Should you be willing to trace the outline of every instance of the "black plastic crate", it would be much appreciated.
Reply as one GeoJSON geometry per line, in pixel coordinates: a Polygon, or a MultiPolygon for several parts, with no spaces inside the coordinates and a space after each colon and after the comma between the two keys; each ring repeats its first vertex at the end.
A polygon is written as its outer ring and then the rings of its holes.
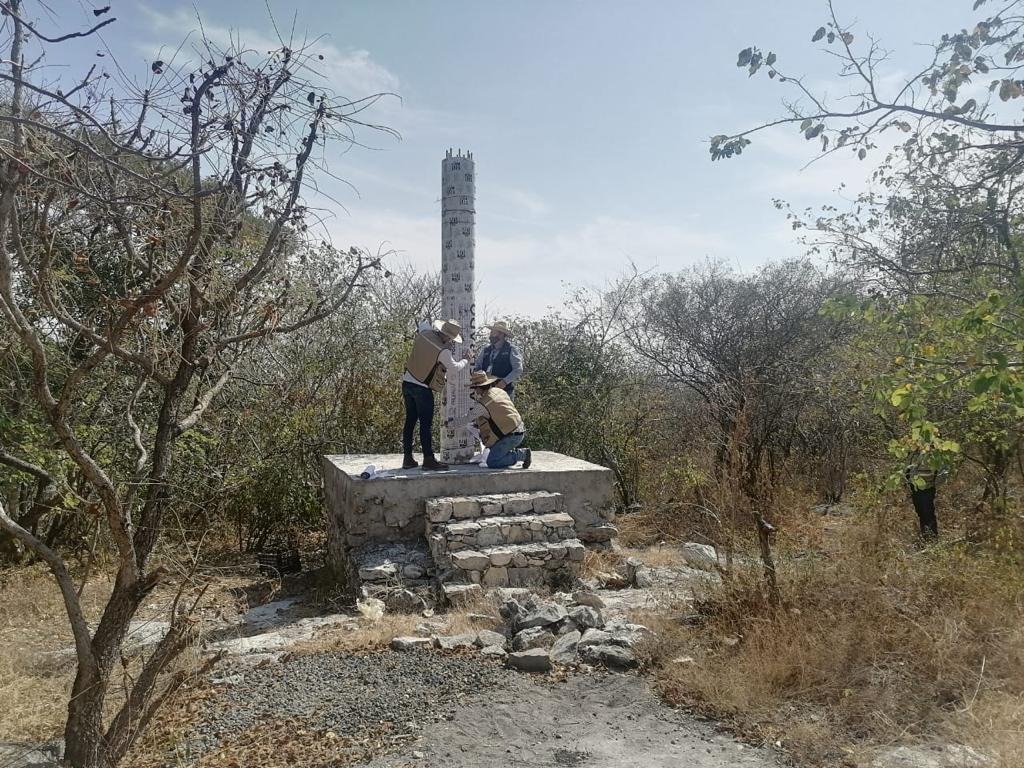
{"type": "Polygon", "coordinates": [[[293,548],[286,549],[267,549],[257,552],[257,560],[260,572],[269,575],[283,575],[301,572],[301,560],[298,550],[293,548]]]}

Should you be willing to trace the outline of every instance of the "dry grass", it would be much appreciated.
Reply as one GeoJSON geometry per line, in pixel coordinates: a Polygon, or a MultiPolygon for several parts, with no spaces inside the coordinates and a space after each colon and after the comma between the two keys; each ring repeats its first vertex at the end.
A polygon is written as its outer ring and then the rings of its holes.
{"type": "Polygon", "coordinates": [[[447,621],[447,630],[452,634],[457,634],[485,630],[499,631],[504,625],[499,613],[499,607],[502,601],[494,594],[485,594],[457,607],[442,616],[447,621]],[[482,618],[491,617],[489,621],[482,618]]]}
{"type": "Polygon", "coordinates": [[[772,609],[763,598],[759,573],[740,574],[699,606],[698,617],[670,613],[638,617],[658,632],[658,639],[645,650],[663,693],[670,701],[706,707],[719,715],[733,718],[756,736],[772,741],[779,739],[808,764],[843,764],[873,745],[937,738],[967,743],[998,757],[1000,768],[1020,767],[1024,740],[1024,570],[1019,562],[951,545],[909,553],[866,523],[845,530],[842,549],[828,557],[779,558],[784,607],[772,609]]]}
{"type": "Polygon", "coordinates": [[[379,649],[387,646],[393,637],[414,635],[416,626],[425,620],[421,617],[413,615],[393,614],[385,614],[379,621],[359,619],[357,623],[326,629],[320,632],[313,638],[290,647],[289,652],[296,654],[304,654],[328,652],[358,652],[379,649]]]}
{"type": "Polygon", "coordinates": [[[169,755],[175,755],[178,764],[204,768],[240,768],[250,766],[269,768],[300,766],[304,768],[334,768],[366,760],[392,746],[398,740],[383,726],[376,732],[355,740],[334,732],[311,729],[302,721],[286,719],[264,721],[228,738],[215,750],[197,759],[181,751],[180,728],[188,725],[188,720],[180,718],[159,723],[145,739],[145,743],[128,756],[131,768],[167,768],[169,755]]]}
{"type": "Polygon", "coordinates": [[[685,565],[680,549],[672,545],[662,543],[648,548],[622,548],[621,555],[625,558],[636,558],[649,567],[677,567],[685,565]]]}
{"type": "MultiPolygon", "coordinates": [[[[40,566],[0,571],[0,675],[0,740],[44,741],[59,735],[63,727],[74,671],[75,653],[61,653],[71,648],[73,642],[60,595],[49,572],[40,566]]],[[[97,618],[110,590],[110,583],[102,576],[91,582],[83,594],[83,605],[88,621],[97,618]]]]}
{"type": "Polygon", "coordinates": [[[426,618],[417,614],[398,614],[386,613],[376,622],[361,618],[355,623],[325,630],[309,641],[295,645],[290,650],[295,654],[330,652],[359,652],[377,650],[388,647],[393,637],[417,635],[417,627],[425,623],[436,626],[438,634],[454,635],[475,632],[486,629],[499,630],[503,624],[497,611],[499,602],[494,595],[486,595],[446,613],[426,618]]]}
{"type": "Polygon", "coordinates": [[[301,721],[280,720],[264,722],[234,737],[214,752],[195,762],[195,768],[228,768],[232,766],[302,766],[306,768],[333,768],[365,760],[391,746],[394,741],[383,727],[376,733],[357,740],[351,739],[330,731],[317,731],[304,726],[301,721]]]}
{"type": "Polygon", "coordinates": [[[587,549],[584,558],[580,572],[581,578],[592,578],[601,573],[613,574],[623,570],[626,558],[624,554],[608,549],[587,549]]]}
{"type": "MultiPolygon", "coordinates": [[[[48,570],[40,565],[0,570],[0,730],[0,741],[47,741],[62,734],[76,666],[73,641],[61,596],[48,570]]],[[[214,587],[207,592],[200,614],[211,618],[236,612],[232,588],[253,581],[249,578],[227,576],[216,580],[214,587]]],[[[112,580],[99,568],[83,590],[81,601],[86,620],[93,624],[98,620],[112,587],[112,580]]],[[[177,588],[169,582],[158,586],[140,609],[138,618],[165,618],[177,588]]],[[[136,655],[128,659],[128,670],[115,670],[106,715],[113,718],[123,701],[124,686],[142,662],[142,656],[136,655]]],[[[185,669],[198,667],[198,656],[187,650],[174,669],[185,669]]]]}

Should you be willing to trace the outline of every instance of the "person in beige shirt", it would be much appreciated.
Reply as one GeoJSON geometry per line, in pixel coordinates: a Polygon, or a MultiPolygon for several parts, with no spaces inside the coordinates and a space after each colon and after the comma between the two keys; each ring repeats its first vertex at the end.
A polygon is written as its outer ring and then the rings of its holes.
{"type": "Polygon", "coordinates": [[[474,423],[479,431],[481,441],[489,449],[486,462],[487,467],[492,469],[507,468],[521,462],[524,469],[529,468],[532,461],[531,449],[523,449],[519,447],[525,438],[525,426],[522,418],[506,392],[497,385],[499,379],[482,371],[473,371],[470,381],[472,402],[467,416],[452,423],[456,426],[474,423]]]}
{"type": "Polygon", "coordinates": [[[452,343],[462,343],[461,328],[454,320],[421,325],[415,337],[402,380],[403,400],[406,414],[402,437],[404,457],[402,469],[411,469],[419,466],[413,455],[413,437],[416,425],[419,424],[424,470],[448,470],[448,465],[437,461],[433,451],[432,438],[432,428],[435,405],[434,392],[443,390],[447,372],[461,370],[470,364],[468,359],[455,361],[451,349],[452,343]]]}

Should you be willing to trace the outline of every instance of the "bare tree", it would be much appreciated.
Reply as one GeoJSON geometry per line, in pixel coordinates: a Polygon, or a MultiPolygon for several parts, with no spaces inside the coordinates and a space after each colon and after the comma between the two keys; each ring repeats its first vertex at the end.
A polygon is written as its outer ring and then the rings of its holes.
{"type": "Polygon", "coordinates": [[[799,419],[814,388],[815,365],[824,362],[838,337],[838,325],[819,313],[824,301],[837,290],[838,280],[823,275],[808,262],[796,261],[767,266],[751,276],[738,275],[715,264],[687,273],[650,280],[639,294],[627,335],[635,354],[648,362],[659,375],[697,395],[718,430],[716,464],[720,474],[734,476],[748,496],[756,498],[771,487],[776,460],[787,454],[797,435],[799,419]],[[743,470],[726,470],[732,454],[742,455],[743,470]],[[742,415],[744,436],[738,448],[732,445],[742,415]]]}
{"type": "MultiPolygon", "coordinates": [[[[77,82],[48,81],[32,57],[72,37],[88,36],[114,19],[79,32],[46,34],[22,0],[0,2],[9,63],[0,122],[0,318],[30,359],[33,397],[57,446],[83,475],[82,509],[99,515],[116,551],[117,572],[113,590],[94,631],[87,624],[71,574],[61,556],[0,508],[0,527],[47,563],[61,591],[74,637],[78,665],[65,728],[66,760],[75,767],[112,766],[120,760],[181,675],[162,683],[166,669],[197,632],[191,613],[199,598],[186,596],[185,580],[172,608],[169,631],[138,670],[118,712],[109,718],[106,708],[125,633],[142,600],[164,579],[167,570],[151,561],[172,496],[172,469],[181,438],[197,425],[249,355],[270,338],[309,327],[337,311],[381,262],[357,247],[341,252],[309,235],[311,211],[302,200],[312,172],[323,168],[328,141],[354,142],[364,114],[380,95],[357,101],[340,100],[315,87],[317,58],[301,45],[288,42],[266,56],[242,49],[218,50],[207,40],[196,51],[197,63],[152,62],[148,82],[140,91],[93,67],[77,82]],[[120,419],[103,450],[93,450],[77,416],[100,382],[110,415],[120,419]]],[[[44,482],[53,479],[45,469],[18,455],[16,448],[1,454],[44,482]]]]}

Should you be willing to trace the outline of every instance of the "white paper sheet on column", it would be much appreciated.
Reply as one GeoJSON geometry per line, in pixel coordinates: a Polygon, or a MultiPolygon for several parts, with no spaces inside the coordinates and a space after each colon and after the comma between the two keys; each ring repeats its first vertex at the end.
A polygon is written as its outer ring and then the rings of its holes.
{"type": "MultiPolygon", "coordinates": [[[[458,361],[471,348],[475,323],[475,282],[474,267],[475,233],[475,168],[471,152],[463,154],[461,149],[456,153],[449,149],[442,163],[442,311],[444,319],[454,319],[461,325],[463,341],[452,353],[458,361]]],[[[476,440],[469,429],[462,427],[447,427],[449,421],[465,417],[469,411],[469,366],[461,372],[449,375],[442,399],[441,461],[448,463],[468,463],[476,450],[476,440]]]]}

